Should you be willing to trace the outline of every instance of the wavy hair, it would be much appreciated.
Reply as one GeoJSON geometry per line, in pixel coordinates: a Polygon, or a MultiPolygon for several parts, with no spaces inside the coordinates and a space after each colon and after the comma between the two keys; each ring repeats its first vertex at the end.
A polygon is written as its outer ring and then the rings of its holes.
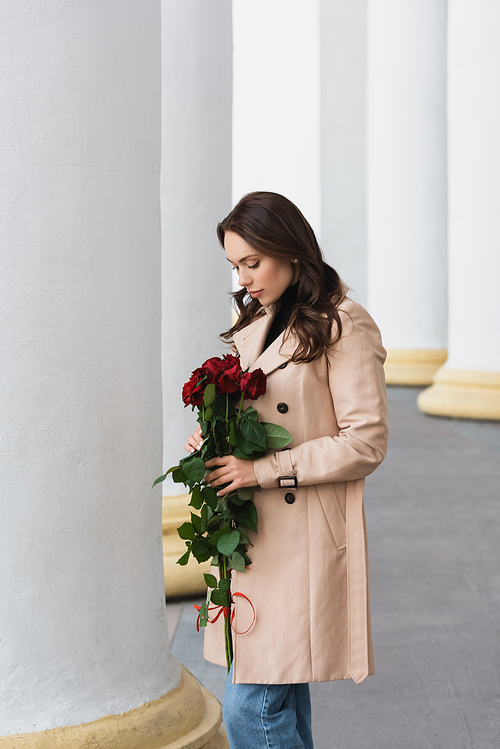
{"type": "MultiPolygon", "coordinates": [[[[246,194],[217,226],[217,236],[223,248],[225,233],[229,231],[238,235],[253,248],[264,255],[284,260],[298,259],[300,271],[297,302],[292,311],[287,328],[286,337],[293,331],[300,342],[292,357],[294,362],[310,362],[327,353],[329,347],[342,336],[342,325],[337,308],[349,290],[335,270],[326,263],[312,228],[295,204],[278,193],[258,191],[246,194]],[[332,320],[336,321],[338,332],[334,342],[331,338],[332,320]]],[[[238,319],[232,327],[220,335],[221,340],[231,343],[234,333],[246,327],[262,307],[258,299],[252,299],[244,288],[231,294],[238,312],[238,319]]]]}

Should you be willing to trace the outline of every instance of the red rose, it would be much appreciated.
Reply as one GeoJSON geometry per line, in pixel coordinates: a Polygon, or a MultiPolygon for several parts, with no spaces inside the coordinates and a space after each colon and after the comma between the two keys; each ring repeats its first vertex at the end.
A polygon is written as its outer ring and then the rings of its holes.
{"type": "Polygon", "coordinates": [[[223,356],[222,368],[216,380],[216,393],[233,393],[237,391],[239,387],[239,382],[241,374],[241,366],[238,358],[230,354],[223,356]]]}
{"type": "Polygon", "coordinates": [[[238,364],[231,367],[223,371],[216,383],[216,391],[219,393],[235,393],[239,388],[239,380],[241,373],[241,368],[238,362],[238,364]]]}
{"type": "Polygon", "coordinates": [[[252,372],[242,374],[240,387],[243,394],[244,399],[256,400],[257,399],[266,392],[266,385],[267,379],[265,374],[261,369],[257,369],[252,372]]]}
{"type": "Polygon", "coordinates": [[[207,382],[206,378],[207,370],[202,367],[194,370],[188,382],[184,384],[182,391],[182,398],[185,406],[190,405],[198,406],[202,404],[204,392],[207,382]]]}
{"type": "Polygon", "coordinates": [[[206,370],[207,376],[207,383],[215,383],[219,375],[225,368],[225,363],[221,358],[217,357],[212,357],[204,362],[202,366],[203,369],[206,370]]]}
{"type": "Polygon", "coordinates": [[[235,366],[239,367],[241,370],[240,362],[239,358],[234,356],[230,354],[226,354],[222,356],[226,367],[231,368],[235,366]]]}

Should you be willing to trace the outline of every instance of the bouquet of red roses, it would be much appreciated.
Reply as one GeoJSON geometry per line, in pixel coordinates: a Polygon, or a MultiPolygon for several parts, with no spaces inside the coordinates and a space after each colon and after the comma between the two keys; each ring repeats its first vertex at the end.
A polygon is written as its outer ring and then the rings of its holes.
{"type": "Polygon", "coordinates": [[[177,562],[181,565],[186,565],[191,554],[200,563],[212,558],[212,564],[218,567],[219,579],[209,573],[204,576],[208,587],[206,601],[200,608],[199,624],[203,627],[209,623],[210,602],[224,611],[226,658],[228,673],[232,660],[232,645],[229,614],[231,603],[231,570],[244,571],[251,562],[246,549],[251,544],[247,531],[257,532],[257,510],[252,500],[254,488],[245,488],[218,496],[216,490],[203,482],[206,471],[204,461],[231,454],[242,459],[256,459],[270,449],[281,449],[293,440],[288,431],[278,425],[259,421],[257,412],[251,405],[242,410],[243,400],[255,400],[266,392],[266,376],[262,370],[242,371],[238,357],[230,355],[208,359],[200,368],[195,369],[187,383],[183,387],[182,396],[185,406],[191,405],[193,410],[198,409],[198,420],[204,440],[201,449],[184,458],[154,482],[153,486],[172,474],[173,481],[187,486],[191,495],[190,506],[201,514],[191,513],[191,521],[183,524],[178,530],[179,536],[185,541],[187,550],[177,562]]]}

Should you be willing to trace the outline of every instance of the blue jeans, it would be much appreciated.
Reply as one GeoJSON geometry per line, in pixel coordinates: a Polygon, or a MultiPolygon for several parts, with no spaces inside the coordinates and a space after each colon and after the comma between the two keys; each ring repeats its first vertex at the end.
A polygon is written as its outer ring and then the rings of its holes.
{"type": "Polygon", "coordinates": [[[231,749],[313,749],[311,726],[311,709],[309,684],[232,684],[232,666],[226,682],[223,713],[226,729],[231,749]]]}

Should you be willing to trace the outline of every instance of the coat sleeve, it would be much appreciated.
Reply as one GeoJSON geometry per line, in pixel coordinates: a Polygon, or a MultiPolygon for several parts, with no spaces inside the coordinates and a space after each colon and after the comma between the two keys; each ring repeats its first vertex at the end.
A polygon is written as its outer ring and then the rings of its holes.
{"type": "Polygon", "coordinates": [[[363,478],[372,473],[385,458],[388,439],[387,393],[383,366],[386,356],[379,329],[369,313],[360,305],[351,301],[345,310],[340,309],[343,330],[341,338],[332,346],[328,355],[328,372],[329,386],[339,430],[338,436],[326,436],[306,441],[288,450],[268,455],[253,461],[258,484],[263,488],[277,488],[279,476],[296,475],[298,485],[348,481],[363,478]]]}

